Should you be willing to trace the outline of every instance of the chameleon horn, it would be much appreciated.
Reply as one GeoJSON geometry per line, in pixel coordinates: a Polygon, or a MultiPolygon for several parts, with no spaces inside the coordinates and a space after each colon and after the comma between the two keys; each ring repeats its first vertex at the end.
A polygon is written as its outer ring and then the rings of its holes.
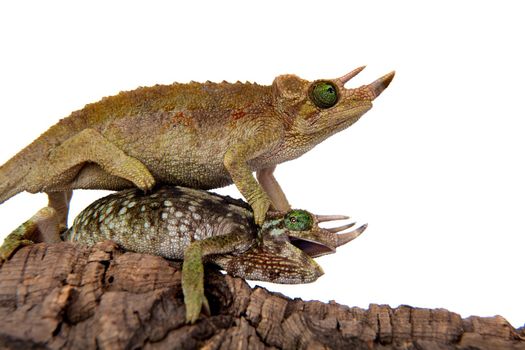
{"type": "Polygon", "coordinates": [[[355,222],[351,223],[337,227],[325,229],[328,231],[332,233],[336,233],[347,229],[353,227],[356,223],[355,222]]]}
{"type": "Polygon", "coordinates": [[[336,247],[338,247],[347,243],[358,237],[367,227],[367,224],[365,224],[350,232],[343,234],[341,234],[337,235],[336,247]]]}
{"type": "Polygon", "coordinates": [[[367,86],[370,91],[373,95],[374,99],[378,97],[382,92],[384,90],[387,88],[394,77],[395,73],[395,71],[393,71],[389,73],[378,79],[367,86]]]}
{"type": "Polygon", "coordinates": [[[336,80],[342,84],[340,85],[343,85],[362,71],[366,66],[362,66],[355,69],[341,77],[337,79],[336,80]]]}
{"type": "Polygon", "coordinates": [[[340,215],[315,215],[316,218],[318,222],[322,222],[340,220],[345,220],[350,218],[348,216],[340,215]]]}

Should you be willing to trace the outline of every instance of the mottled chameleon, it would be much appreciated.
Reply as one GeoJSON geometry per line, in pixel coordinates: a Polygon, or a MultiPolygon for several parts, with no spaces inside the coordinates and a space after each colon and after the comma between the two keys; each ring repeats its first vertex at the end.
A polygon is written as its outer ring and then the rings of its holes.
{"type": "MultiPolygon", "coordinates": [[[[287,212],[269,212],[261,227],[254,224],[252,210],[245,202],[199,190],[180,187],[163,186],[146,195],[140,189],[130,189],[115,193],[94,202],[78,215],[70,229],[63,234],[65,240],[91,245],[107,239],[112,240],[125,250],[162,256],[166,258],[183,260],[182,284],[188,322],[195,322],[203,306],[209,309],[203,286],[203,263],[213,263],[232,275],[248,279],[281,283],[306,283],[315,281],[324,271],[312,258],[335,252],[336,248],[354,239],[364,231],[366,224],[348,233],[337,233],[354,226],[350,224],[330,229],[318,227],[319,222],[346,219],[346,216],[334,215],[328,216],[314,215],[304,210],[291,210],[287,212]]],[[[52,208],[46,207],[12,233],[0,249],[0,258],[8,258],[20,245],[29,244],[34,240],[59,241],[58,224],[52,208]],[[37,237],[47,233],[47,238],[37,237]]]]}

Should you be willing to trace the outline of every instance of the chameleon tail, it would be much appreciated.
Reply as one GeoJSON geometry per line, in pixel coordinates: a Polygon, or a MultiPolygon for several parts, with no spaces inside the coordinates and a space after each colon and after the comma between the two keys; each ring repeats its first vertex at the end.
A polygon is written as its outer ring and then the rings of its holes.
{"type": "Polygon", "coordinates": [[[17,187],[12,187],[11,188],[10,183],[3,182],[0,186],[0,203],[2,203],[8,199],[19,193],[23,191],[24,190],[17,187]]]}
{"type": "Polygon", "coordinates": [[[46,133],[45,133],[38,138],[10,159],[0,167],[0,204],[17,194],[26,190],[29,190],[28,182],[28,178],[31,174],[33,169],[37,167],[37,163],[43,158],[44,158],[50,147],[50,143],[45,141],[46,133]]]}
{"type": "Polygon", "coordinates": [[[17,154],[0,167],[0,204],[15,195],[23,191],[28,191],[34,193],[40,191],[39,182],[47,179],[39,179],[36,184],[34,179],[29,178],[38,167],[38,163],[47,158],[50,150],[60,144],[76,132],[84,127],[87,122],[84,118],[75,119],[68,117],[61,120],[55,125],[50,128],[17,154]]]}
{"type": "Polygon", "coordinates": [[[27,158],[25,148],[24,150],[12,158],[6,163],[0,167],[0,203],[2,203],[13,196],[25,190],[26,188],[24,179],[30,171],[33,162],[28,163],[24,162],[27,158]]]}

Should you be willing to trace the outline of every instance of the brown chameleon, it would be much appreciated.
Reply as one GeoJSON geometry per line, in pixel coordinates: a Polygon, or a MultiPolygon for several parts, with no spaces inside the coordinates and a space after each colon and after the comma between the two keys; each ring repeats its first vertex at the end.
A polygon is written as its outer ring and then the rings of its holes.
{"type": "Polygon", "coordinates": [[[360,67],[337,79],[308,81],[293,75],[279,75],[270,87],[247,83],[198,83],[159,85],[123,92],[86,106],[61,120],[6,163],[0,167],[0,204],[21,191],[48,193],[50,207],[55,209],[62,227],[66,227],[68,208],[73,189],[101,189],[118,190],[135,186],[145,191],[151,189],[155,183],[180,185],[200,189],[211,189],[234,183],[253,209],[256,224],[261,225],[270,206],[277,210],[287,211],[291,208],[273,173],[276,165],[300,156],[328,137],[350,126],[372,107],[372,102],[389,84],[395,75],[393,71],[370,84],[347,90],[344,85],[365,67],[360,67]]]}

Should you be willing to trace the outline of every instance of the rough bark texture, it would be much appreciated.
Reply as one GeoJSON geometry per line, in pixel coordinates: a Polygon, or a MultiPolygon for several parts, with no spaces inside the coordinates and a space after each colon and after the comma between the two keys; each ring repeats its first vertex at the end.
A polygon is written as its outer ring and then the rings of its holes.
{"type": "Polygon", "coordinates": [[[13,349],[238,349],[489,349],[525,349],[525,329],[515,329],[503,318],[498,316],[489,318],[473,317],[462,319],[458,314],[442,309],[425,309],[402,306],[394,309],[383,305],[370,305],[368,310],[331,303],[327,304],[315,301],[293,300],[261,288],[251,289],[243,280],[224,275],[214,270],[207,270],[206,292],[210,303],[212,316],[202,318],[194,325],[184,325],[184,307],[180,282],[180,264],[168,261],[159,257],[122,252],[108,241],[91,248],[83,248],[67,243],[34,245],[23,248],[0,268],[0,348],[13,349]]]}

